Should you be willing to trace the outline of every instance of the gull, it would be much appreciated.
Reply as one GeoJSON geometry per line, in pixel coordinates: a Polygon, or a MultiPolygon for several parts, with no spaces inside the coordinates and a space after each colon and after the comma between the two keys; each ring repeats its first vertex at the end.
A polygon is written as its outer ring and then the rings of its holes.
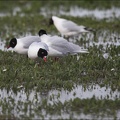
{"type": "Polygon", "coordinates": [[[62,37],[65,36],[65,37],[69,37],[80,34],[81,33],[86,33],[91,32],[94,30],[90,28],[88,28],[82,25],[78,25],[74,22],[66,19],[55,16],[52,16],[52,18],[50,18],[49,25],[55,24],[54,25],[56,28],[60,33],[62,37]]]}
{"type": "Polygon", "coordinates": [[[47,35],[46,31],[44,30],[40,30],[39,33],[39,37],[40,35],[41,42],[33,42],[29,47],[28,52],[28,56],[30,59],[34,59],[35,60],[39,58],[42,58],[45,62],[47,57],[48,56],[59,57],[66,56],[70,54],[71,55],[75,55],[79,53],[89,53],[87,49],[80,49],[82,48],[78,45],[71,42],[69,42],[65,39],[62,37],[57,36],[53,36],[47,35]]]}
{"type": "Polygon", "coordinates": [[[15,38],[12,38],[9,43],[9,46],[6,48],[10,48],[10,47],[14,49],[14,51],[20,54],[27,54],[28,53],[28,49],[31,44],[32,43],[36,41],[41,41],[39,36],[25,36],[27,37],[17,38],[19,39],[15,38]]]}

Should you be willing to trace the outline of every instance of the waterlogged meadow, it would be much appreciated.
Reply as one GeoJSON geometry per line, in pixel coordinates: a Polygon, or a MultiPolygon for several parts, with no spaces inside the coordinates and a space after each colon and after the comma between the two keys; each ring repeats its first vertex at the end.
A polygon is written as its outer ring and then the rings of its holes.
{"type": "Polygon", "coordinates": [[[120,16],[119,12],[120,6],[120,2],[116,0],[107,2],[108,1],[92,1],[92,3],[88,1],[69,1],[63,2],[59,0],[55,1],[48,1],[44,2],[40,1],[28,1],[27,0],[18,2],[12,1],[7,2],[5,1],[0,1],[0,115],[1,119],[24,119],[22,118],[31,119],[120,119],[120,50],[120,16]],[[70,41],[80,45],[80,46],[88,49],[90,54],[81,54],[74,56],[67,56],[59,59],[59,61],[55,62],[54,59],[49,57],[46,63],[41,59],[39,67],[35,62],[31,60],[26,56],[15,53],[12,48],[8,49],[6,48],[11,38],[15,37],[17,38],[29,35],[37,35],[40,29],[45,29],[49,34],[56,35],[61,35],[54,26],[48,26],[49,19],[52,15],[56,15],[68,19],[72,20],[78,24],[87,26],[92,28],[96,31],[94,33],[82,34],[76,37],[67,39],[70,41]]]}

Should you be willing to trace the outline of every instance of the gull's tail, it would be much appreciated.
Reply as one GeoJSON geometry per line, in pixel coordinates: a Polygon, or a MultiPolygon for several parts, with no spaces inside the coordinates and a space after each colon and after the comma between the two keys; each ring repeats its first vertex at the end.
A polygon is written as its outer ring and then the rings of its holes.
{"type": "Polygon", "coordinates": [[[88,53],[90,52],[86,49],[82,49],[84,50],[75,51],[70,54],[72,55],[76,55],[80,53],[88,53]]]}
{"type": "Polygon", "coordinates": [[[83,53],[89,53],[88,49],[81,48],[79,45],[71,43],[69,43],[69,47],[72,54],[83,53]]]}
{"type": "Polygon", "coordinates": [[[79,32],[82,33],[80,32],[84,33],[91,32],[95,32],[95,30],[91,28],[87,27],[81,25],[80,27],[79,25],[79,32]]]}
{"type": "Polygon", "coordinates": [[[80,48],[79,50],[75,50],[74,53],[89,53],[88,49],[82,49],[80,48]]]}
{"type": "Polygon", "coordinates": [[[91,28],[87,27],[83,28],[87,31],[91,32],[95,32],[95,30],[91,28]]]}
{"type": "Polygon", "coordinates": [[[82,49],[79,51],[75,51],[78,53],[89,53],[88,49],[82,49]]]}

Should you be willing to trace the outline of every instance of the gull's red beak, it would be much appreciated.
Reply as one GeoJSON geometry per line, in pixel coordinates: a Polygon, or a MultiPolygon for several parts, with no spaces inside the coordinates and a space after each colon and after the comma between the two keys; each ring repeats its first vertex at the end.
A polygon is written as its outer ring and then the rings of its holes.
{"type": "Polygon", "coordinates": [[[11,48],[9,47],[11,46],[7,46],[7,49],[11,48]]]}
{"type": "Polygon", "coordinates": [[[45,56],[44,55],[43,59],[46,63],[47,60],[47,57],[45,56]]]}

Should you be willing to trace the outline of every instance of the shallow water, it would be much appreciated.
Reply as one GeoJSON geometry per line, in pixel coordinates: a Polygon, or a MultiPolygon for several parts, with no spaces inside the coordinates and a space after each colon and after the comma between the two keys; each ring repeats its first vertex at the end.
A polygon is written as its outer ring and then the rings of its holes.
{"type": "Polygon", "coordinates": [[[1,41],[1,38],[0,41],[0,50],[6,51],[5,42],[6,41],[1,41]]]}
{"type": "Polygon", "coordinates": [[[118,90],[112,91],[111,88],[101,87],[98,85],[89,86],[89,88],[84,89],[82,85],[79,85],[75,87],[71,92],[63,89],[59,91],[60,90],[52,90],[44,92],[38,93],[37,93],[35,89],[31,90],[27,93],[25,92],[24,88],[21,87],[23,86],[19,86],[21,89],[17,91],[17,94],[13,92],[15,91],[10,90],[8,92],[6,89],[0,90],[0,99],[3,99],[11,97],[16,101],[16,104],[20,99],[23,103],[24,102],[27,100],[33,101],[35,100],[34,96],[37,95],[37,100],[40,101],[42,100],[40,99],[48,98],[48,103],[54,104],[53,103],[59,100],[60,101],[63,103],[68,100],[73,99],[77,97],[81,99],[85,99],[94,97],[94,95],[96,99],[110,99],[115,100],[115,99],[120,97],[120,94],[118,90]],[[54,99],[52,99],[52,101],[49,99],[51,95],[52,97],[54,94],[54,99]]]}
{"type": "Polygon", "coordinates": [[[0,38],[0,50],[5,51],[9,51],[13,52],[13,49],[11,48],[7,49],[6,42],[5,40],[3,41],[2,42],[0,38]]]}
{"type": "Polygon", "coordinates": [[[120,16],[120,8],[118,8],[112,7],[111,9],[103,10],[98,9],[90,10],[82,8],[77,6],[72,6],[74,7],[70,7],[70,9],[66,11],[65,12],[64,8],[61,7],[59,10],[59,11],[56,9],[55,9],[51,11],[48,10],[48,8],[41,8],[41,10],[40,14],[44,15],[45,16],[52,15],[50,14],[57,15],[58,17],[58,13],[60,15],[72,16],[77,17],[91,17],[99,20],[102,19],[106,19],[104,18],[108,19],[119,18],[120,16]]]}
{"type": "MultiPolygon", "coordinates": [[[[52,105],[54,104],[54,103],[59,101],[63,103],[72,99],[77,98],[83,99],[92,98],[94,95],[96,99],[110,99],[115,100],[116,98],[120,98],[120,94],[118,90],[116,90],[113,92],[110,88],[102,87],[101,87],[98,85],[89,86],[89,87],[90,88],[85,90],[82,86],[83,85],[79,85],[76,87],[70,92],[66,90],[66,92],[63,88],[61,91],[57,90],[52,90],[44,92],[36,92],[36,90],[34,89],[26,92],[25,89],[20,86],[19,87],[18,91],[9,90],[9,91],[5,89],[1,90],[0,91],[0,99],[2,104],[4,104],[1,108],[0,106],[1,111],[4,111],[3,108],[4,105],[8,105],[8,109],[11,105],[11,108],[14,104],[14,109],[12,109],[11,113],[14,113],[14,116],[19,117],[25,114],[29,116],[30,112],[30,108],[32,108],[32,114],[34,114],[34,118],[39,118],[40,116],[36,114],[34,110],[36,106],[37,105],[41,104],[41,103],[45,98],[47,101],[47,105],[48,103],[52,105]],[[23,110],[25,104],[26,104],[29,103],[27,109],[26,114],[23,110]],[[21,108],[21,110],[17,109],[20,108],[21,108]]],[[[89,114],[85,115],[82,113],[79,115],[78,115],[75,113],[72,114],[75,115],[75,118],[95,118],[95,115],[93,115],[89,114]]],[[[50,116],[49,113],[46,116],[46,111],[44,110],[43,109],[41,114],[45,116],[44,118],[50,118],[50,117],[54,118],[61,117],[58,115],[54,115],[50,116]]],[[[69,118],[70,116],[70,114],[63,113],[61,114],[62,118],[69,118]]],[[[119,113],[117,116],[118,117],[120,117],[119,113]]],[[[108,119],[108,116],[107,117],[108,119]]]]}
{"type": "Polygon", "coordinates": [[[49,96],[50,95],[54,94],[56,97],[59,93],[60,94],[60,98],[58,100],[57,97],[52,101],[50,101],[52,105],[52,102],[57,101],[59,100],[63,103],[68,100],[73,99],[77,97],[81,99],[82,99],[92,98],[94,95],[96,99],[111,99],[113,100],[120,97],[120,94],[118,90],[114,90],[116,91],[112,92],[113,91],[109,88],[103,87],[101,87],[98,85],[89,86],[89,89],[84,89],[82,85],[80,85],[76,87],[70,92],[63,90],[59,92],[58,90],[53,90],[49,92],[49,96]]]}
{"type": "MultiPolygon", "coordinates": [[[[44,7],[40,8],[40,15],[46,16],[47,18],[47,16],[56,15],[58,16],[59,15],[73,16],[76,17],[92,17],[94,19],[102,20],[100,19],[114,20],[114,18],[119,18],[120,16],[120,8],[113,7],[110,9],[96,9],[90,10],[86,9],[76,6],[72,6],[68,9],[70,10],[65,10],[65,8],[61,6],[61,8],[60,6],[58,10],[58,8],[53,8],[53,10],[49,10],[49,8],[48,7],[44,7]]],[[[0,12],[0,17],[13,16],[20,15],[18,16],[24,17],[25,15],[25,14],[20,7],[16,6],[17,7],[13,8],[12,12],[0,12]]],[[[26,9],[31,9],[31,5],[29,3],[26,7],[26,9]]],[[[31,13],[31,15],[35,15],[33,14],[31,13]]]]}

